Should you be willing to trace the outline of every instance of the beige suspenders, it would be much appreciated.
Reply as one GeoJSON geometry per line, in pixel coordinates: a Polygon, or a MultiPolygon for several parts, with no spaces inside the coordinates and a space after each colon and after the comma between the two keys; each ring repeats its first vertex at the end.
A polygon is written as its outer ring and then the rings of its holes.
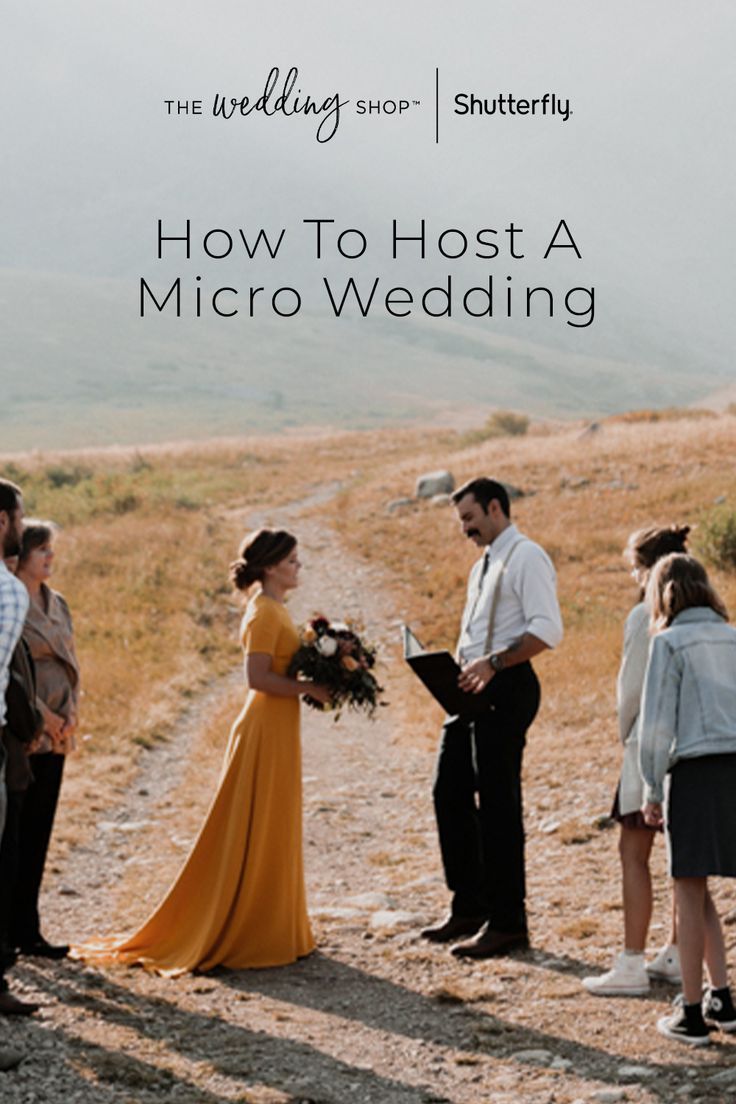
{"type": "Polygon", "coordinates": [[[517,547],[527,538],[521,536],[511,547],[503,560],[498,561],[494,566],[495,574],[493,581],[493,589],[489,614],[489,620],[484,650],[484,654],[490,654],[492,642],[494,624],[503,575],[506,571],[509,563],[517,547]]]}

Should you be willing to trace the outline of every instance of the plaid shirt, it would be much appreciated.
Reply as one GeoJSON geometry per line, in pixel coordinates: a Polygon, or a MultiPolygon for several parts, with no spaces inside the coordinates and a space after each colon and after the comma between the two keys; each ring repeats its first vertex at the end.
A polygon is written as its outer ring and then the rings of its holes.
{"type": "Polygon", "coordinates": [[[8,670],[13,653],[22,633],[29,604],[29,597],[25,586],[9,572],[3,560],[0,558],[0,727],[4,724],[6,714],[5,695],[9,677],[8,670]]]}

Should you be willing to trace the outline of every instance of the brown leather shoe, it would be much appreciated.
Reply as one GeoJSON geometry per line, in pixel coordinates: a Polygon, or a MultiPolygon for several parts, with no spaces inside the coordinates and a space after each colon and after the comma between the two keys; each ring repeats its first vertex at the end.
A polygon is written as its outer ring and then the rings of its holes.
{"type": "Polygon", "coordinates": [[[29,1016],[38,1011],[40,1006],[36,1003],[21,1001],[8,991],[0,993],[0,1015],[19,1016],[29,1016]]]}
{"type": "Polygon", "coordinates": [[[514,950],[526,949],[530,946],[527,932],[503,932],[487,928],[473,941],[466,943],[460,944],[452,948],[452,954],[462,958],[481,959],[505,955],[514,950]]]}
{"type": "Polygon", "coordinates": [[[25,956],[40,957],[55,960],[60,960],[67,957],[70,948],[68,944],[59,944],[55,945],[50,943],[43,937],[40,937],[34,941],[26,943],[21,943],[19,947],[19,953],[25,956]]]}
{"type": "Polygon", "coordinates": [[[466,936],[474,934],[480,930],[486,922],[486,917],[461,917],[451,916],[440,926],[423,929],[421,933],[422,937],[432,942],[441,943],[451,942],[466,936]]]}

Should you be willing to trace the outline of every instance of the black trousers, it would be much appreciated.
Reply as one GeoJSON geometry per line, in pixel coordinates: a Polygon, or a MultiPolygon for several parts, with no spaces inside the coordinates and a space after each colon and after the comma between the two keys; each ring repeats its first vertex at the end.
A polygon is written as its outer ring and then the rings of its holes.
{"type": "Polygon", "coordinates": [[[30,763],[33,774],[33,781],[25,793],[20,815],[19,832],[19,856],[15,895],[9,931],[12,944],[17,946],[34,942],[41,936],[38,906],[39,893],[63,775],[65,756],[51,752],[30,755],[30,763]]]}
{"type": "MultiPolygon", "coordinates": [[[[6,816],[7,796],[5,785],[5,750],[2,742],[3,730],[3,726],[0,725],[0,846],[2,841],[6,816]]],[[[0,955],[0,993],[6,992],[8,987],[5,977],[5,965],[0,955]]],[[[0,901],[8,892],[8,887],[4,885],[0,874],[0,901]]]]}
{"type": "Polygon", "coordinates": [[[11,791],[6,792],[6,811],[4,829],[0,843],[0,959],[6,966],[8,959],[8,953],[15,945],[11,935],[15,907],[17,903],[17,890],[20,862],[20,841],[22,810],[26,791],[11,791]]]}
{"type": "Polygon", "coordinates": [[[473,722],[452,718],[443,729],[433,793],[441,851],[447,885],[453,894],[452,912],[455,916],[488,918],[491,927],[499,931],[520,932],[526,930],[523,806],[521,787],[522,760],[526,733],[538,711],[540,696],[539,683],[531,665],[527,662],[497,673],[489,686],[489,712],[473,722]]]}

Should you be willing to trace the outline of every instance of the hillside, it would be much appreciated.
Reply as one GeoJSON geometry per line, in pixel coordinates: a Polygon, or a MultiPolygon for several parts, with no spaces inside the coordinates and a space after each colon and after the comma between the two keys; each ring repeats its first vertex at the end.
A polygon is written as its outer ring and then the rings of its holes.
{"type": "Polygon", "coordinates": [[[594,334],[568,331],[563,322],[518,328],[460,319],[335,318],[307,311],[294,318],[218,319],[160,315],[139,319],[137,280],[87,280],[80,277],[1,270],[0,295],[5,317],[0,436],[4,450],[125,444],[258,433],[309,426],[365,429],[439,417],[446,420],[467,406],[514,408],[549,417],[596,416],[639,407],[691,403],[731,381],[730,366],[703,347],[695,355],[680,339],[656,343],[635,317],[618,330],[606,311],[594,334]]]}

